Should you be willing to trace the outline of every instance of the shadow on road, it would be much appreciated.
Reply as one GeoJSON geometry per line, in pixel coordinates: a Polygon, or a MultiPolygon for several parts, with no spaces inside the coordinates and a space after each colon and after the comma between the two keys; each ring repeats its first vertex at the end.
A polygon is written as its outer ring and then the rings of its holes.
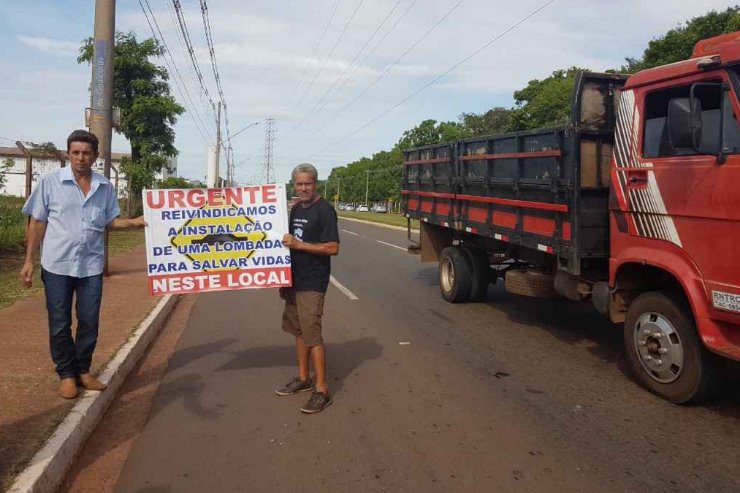
{"type": "MultiPolygon", "coordinates": [[[[326,347],[328,368],[327,373],[330,389],[335,393],[341,390],[344,380],[358,368],[364,361],[378,358],[382,355],[383,347],[374,336],[340,343],[327,343],[326,347]]],[[[229,371],[271,367],[296,366],[296,359],[295,346],[267,346],[250,348],[234,354],[233,358],[215,371],[229,371]]]]}
{"type": "MultiPolygon", "coordinates": [[[[566,344],[572,345],[585,343],[589,352],[603,361],[615,364],[618,370],[624,374],[626,378],[631,378],[625,359],[623,344],[623,329],[621,324],[614,324],[596,310],[589,301],[578,302],[529,298],[512,294],[505,291],[502,281],[489,286],[485,304],[494,309],[505,313],[509,320],[517,324],[531,327],[535,330],[544,330],[566,344]]],[[[709,402],[702,406],[721,415],[740,419],[740,364],[724,360],[721,365],[723,371],[722,386],[715,400],[709,402]]],[[[414,278],[431,286],[439,287],[437,266],[420,269],[414,278]]]]}

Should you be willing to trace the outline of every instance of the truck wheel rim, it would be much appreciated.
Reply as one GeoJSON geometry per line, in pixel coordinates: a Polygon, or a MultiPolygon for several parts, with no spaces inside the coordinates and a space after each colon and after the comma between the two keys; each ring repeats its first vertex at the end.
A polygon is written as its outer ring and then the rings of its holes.
{"type": "Polygon", "coordinates": [[[642,367],[651,378],[660,383],[670,383],[678,379],[684,368],[684,350],[682,342],[678,333],[671,322],[661,314],[653,312],[641,314],[635,325],[635,349],[642,367]]]}
{"type": "Polygon", "coordinates": [[[452,291],[454,284],[455,275],[454,268],[451,261],[447,258],[443,259],[440,271],[440,280],[443,289],[446,294],[452,291]]]}

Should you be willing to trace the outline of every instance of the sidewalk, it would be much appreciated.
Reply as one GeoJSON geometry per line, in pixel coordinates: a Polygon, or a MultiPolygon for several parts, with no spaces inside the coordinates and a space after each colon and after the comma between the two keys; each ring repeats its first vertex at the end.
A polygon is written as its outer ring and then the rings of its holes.
{"type": "MultiPolygon", "coordinates": [[[[26,465],[72,408],[76,401],[67,401],[57,396],[58,378],[55,374],[48,347],[48,325],[44,297],[42,293],[0,309],[0,335],[4,343],[0,347],[0,492],[9,488],[14,476],[21,472],[26,465]]],[[[99,340],[93,361],[92,373],[97,374],[106,365],[155,306],[160,299],[149,296],[146,279],[144,246],[140,246],[129,252],[110,259],[110,275],[104,282],[99,340]]]]}

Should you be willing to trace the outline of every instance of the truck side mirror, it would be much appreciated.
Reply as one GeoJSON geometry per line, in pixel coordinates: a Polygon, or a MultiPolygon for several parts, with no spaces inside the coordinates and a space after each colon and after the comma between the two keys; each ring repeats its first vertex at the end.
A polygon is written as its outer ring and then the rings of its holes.
{"type": "Polygon", "coordinates": [[[674,98],[669,101],[668,110],[667,121],[669,140],[671,147],[675,149],[696,149],[701,141],[702,131],[702,119],[701,104],[698,98],[674,98]]]}

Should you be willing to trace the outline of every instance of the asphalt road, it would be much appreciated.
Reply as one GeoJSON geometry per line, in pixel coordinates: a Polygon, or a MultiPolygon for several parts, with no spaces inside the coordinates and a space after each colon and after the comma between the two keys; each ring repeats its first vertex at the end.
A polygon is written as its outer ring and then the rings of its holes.
{"type": "Polygon", "coordinates": [[[435,267],[405,252],[405,232],[341,220],[341,254],[333,261],[333,275],[351,294],[332,285],[327,296],[324,321],[333,405],[316,416],[301,415],[298,410],[308,396],[276,397],[272,390],[295,375],[292,339],[279,330],[282,306],[275,290],[210,293],[199,296],[153,404],[149,419],[127,460],[116,489],[121,492],[322,491],[598,491],[687,491],[740,492],[740,387],[732,381],[718,401],[706,407],[674,407],[642,390],[625,375],[620,328],[610,324],[587,304],[534,300],[506,294],[499,285],[490,287],[486,303],[454,305],[441,301],[435,267]]]}

